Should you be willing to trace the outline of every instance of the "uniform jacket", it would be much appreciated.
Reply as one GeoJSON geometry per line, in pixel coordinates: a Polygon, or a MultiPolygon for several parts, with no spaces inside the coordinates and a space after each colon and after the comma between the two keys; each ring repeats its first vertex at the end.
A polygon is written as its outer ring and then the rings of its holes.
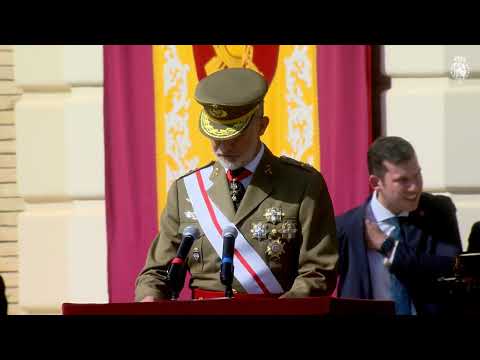
{"type": "MultiPolygon", "coordinates": [[[[285,291],[284,297],[300,297],[330,294],[334,290],[336,279],[336,264],[338,257],[338,248],[335,232],[335,223],[332,204],[325,182],[321,174],[310,166],[285,157],[279,158],[275,156],[265,147],[265,152],[255,172],[236,213],[231,198],[224,168],[217,161],[206,166],[214,166],[210,179],[213,183],[208,192],[210,198],[227,218],[234,224],[267,264],[285,291]],[[273,207],[281,208],[285,215],[282,222],[293,222],[297,230],[295,238],[284,242],[284,252],[278,260],[272,260],[266,253],[268,240],[260,240],[253,238],[251,231],[253,223],[266,222],[264,215],[267,209],[273,207]]],[[[180,242],[182,232],[185,226],[199,224],[187,214],[193,210],[182,177],[173,183],[168,194],[167,204],[161,217],[160,231],[149,248],[145,266],[137,278],[136,287],[136,299],[140,300],[149,294],[157,298],[165,298],[170,295],[165,280],[165,276],[169,263],[175,255],[180,242]]],[[[221,260],[202,231],[202,236],[195,240],[186,261],[191,274],[190,287],[211,290],[224,291],[219,276],[221,260]],[[200,255],[195,261],[191,251],[198,251],[200,255]]],[[[232,288],[239,292],[246,292],[235,278],[232,288]]],[[[274,225],[269,225],[271,229],[281,227],[281,223],[274,225]]]]}

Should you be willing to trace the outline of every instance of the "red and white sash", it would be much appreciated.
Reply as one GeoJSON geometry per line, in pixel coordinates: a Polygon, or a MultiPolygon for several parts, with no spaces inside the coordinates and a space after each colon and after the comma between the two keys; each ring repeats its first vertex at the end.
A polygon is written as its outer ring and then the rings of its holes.
{"type": "MultiPolygon", "coordinates": [[[[213,166],[209,166],[184,177],[185,186],[194,211],[200,225],[203,231],[221,259],[223,247],[222,229],[228,226],[234,226],[209,198],[207,191],[213,184],[209,179],[213,166]]],[[[279,294],[285,292],[267,265],[256,251],[248,242],[237,227],[238,235],[235,242],[234,263],[234,276],[248,293],[253,294],[279,294]]]]}

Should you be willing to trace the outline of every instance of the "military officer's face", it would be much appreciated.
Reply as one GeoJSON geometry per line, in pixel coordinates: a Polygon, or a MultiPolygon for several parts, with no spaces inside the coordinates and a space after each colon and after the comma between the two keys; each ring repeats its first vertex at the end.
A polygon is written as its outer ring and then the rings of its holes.
{"type": "Polygon", "coordinates": [[[260,138],[264,133],[268,125],[269,121],[268,117],[261,117],[252,120],[248,126],[240,136],[230,140],[221,141],[211,139],[212,148],[218,161],[226,168],[231,169],[236,169],[246,165],[254,158],[260,149],[260,138]]]}
{"type": "Polygon", "coordinates": [[[416,155],[410,160],[396,165],[388,161],[384,161],[384,166],[386,171],[383,177],[378,177],[374,175],[370,175],[370,181],[374,189],[377,191],[378,199],[382,204],[394,214],[398,214],[404,211],[412,211],[417,208],[423,187],[423,180],[421,170],[416,155]]]}

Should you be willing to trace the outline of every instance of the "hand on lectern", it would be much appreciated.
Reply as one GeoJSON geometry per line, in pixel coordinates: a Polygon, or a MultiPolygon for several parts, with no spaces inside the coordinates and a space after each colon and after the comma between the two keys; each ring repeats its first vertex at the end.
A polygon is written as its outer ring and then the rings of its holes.
{"type": "Polygon", "coordinates": [[[154,302],[155,300],[156,299],[152,296],[147,296],[143,298],[140,302],[154,302]]]}

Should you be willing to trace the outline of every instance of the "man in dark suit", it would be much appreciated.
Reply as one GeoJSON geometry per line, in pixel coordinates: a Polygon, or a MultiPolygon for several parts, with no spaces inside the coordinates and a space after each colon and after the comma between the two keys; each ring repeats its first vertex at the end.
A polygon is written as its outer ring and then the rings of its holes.
{"type": "Polygon", "coordinates": [[[446,311],[447,307],[437,292],[437,279],[443,276],[453,276],[453,269],[456,255],[462,251],[455,206],[447,196],[434,195],[422,192],[423,182],[421,171],[414,149],[410,143],[399,137],[381,137],[372,144],[368,152],[369,184],[375,192],[361,205],[336,218],[339,243],[339,278],[338,296],[352,298],[393,300],[398,315],[434,314],[446,311]]]}
{"type": "Polygon", "coordinates": [[[472,225],[471,232],[468,239],[468,247],[467,251],[470,252],[475,253],[480,252],[480,221],[479,221],[477,222],[476,222],[472,225]]]}

